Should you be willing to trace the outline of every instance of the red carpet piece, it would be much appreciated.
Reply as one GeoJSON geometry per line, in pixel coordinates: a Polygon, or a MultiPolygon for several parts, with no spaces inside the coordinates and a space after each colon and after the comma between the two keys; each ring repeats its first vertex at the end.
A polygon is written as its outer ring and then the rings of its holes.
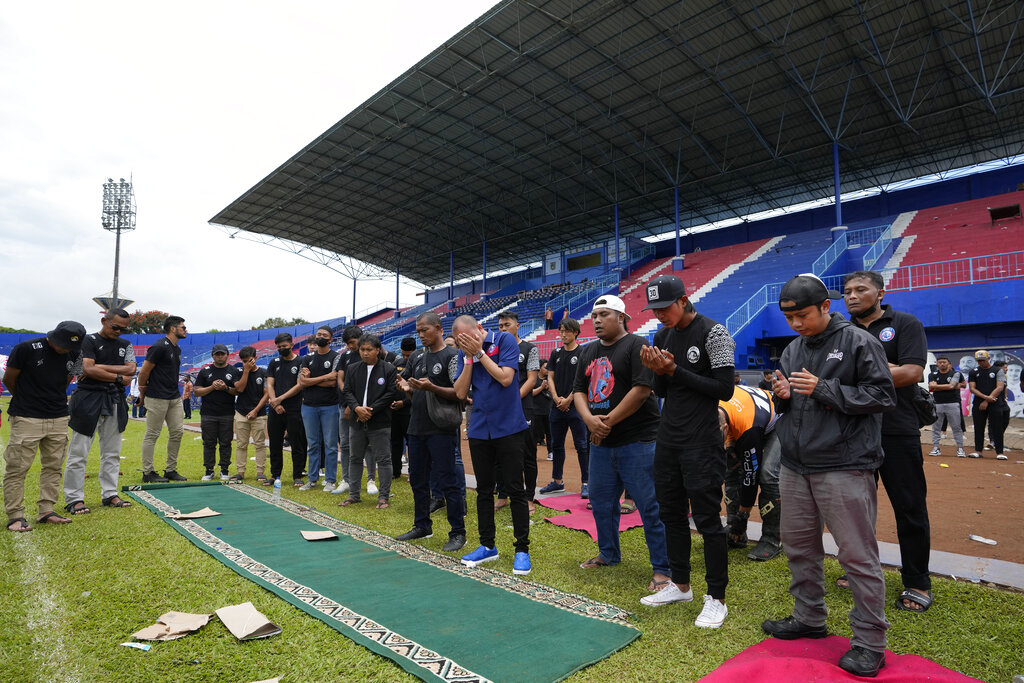
{"type": "Polygon", "coordinates": [[[801,639],[789,641],[770,638],[748,648],[723,664],[713,672],[701,679],[701,683],[756,683],[760,681],[803,683],[818,682],[877,680],[881,683],[961,683],[979,680],[948,669],[917,655],[898,655],[886,650],[886,663],[874,680],[854,676],[837,667],[839,659],[851,647],[848,639],[836,636],[823,639],[801,639]]]}
{"type": "MultiPolygon", "coordinates": [[[[567,528],[587,532],[596,543],[597,537],[596,527],[592,512],[586,508],[588,501],[574,493],[565,495],[540,498],[536,501],[541,505],[550,509],[569,512],[571,514],[544,518],[547,522],[567,528]]],[[[632,528],[642,526],[642,520],[639,512],[635,512],[620,516],[619,528],[620,532],[632,528]]]]}

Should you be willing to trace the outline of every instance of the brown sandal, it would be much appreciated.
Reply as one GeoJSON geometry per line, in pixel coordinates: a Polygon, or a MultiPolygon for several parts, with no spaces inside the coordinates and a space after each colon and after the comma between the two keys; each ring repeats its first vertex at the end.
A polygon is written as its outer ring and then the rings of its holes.
{"type": "Polygon", "coordinates": [[[21,533],[22,532],[27,532],[34,529],[30,526],[24,518],[15,518],[10,520],[6,528],[8,531],[21,533]],[[18,524],[17,527],[12,528],[13,524],[18,524]]]}
{"type": "Polygon", "coordinates": [[[387,499],[379,499],[375,509],[386,509],[390,507],[389,503],[387,499]]]}
{"type": "Polygon", "coordinates": [[[593,569],[611,566],[598,555],[580,564],[580,568],[585,569],[593,569]]]}
{"type": "Polygon", "coordinates": [[[38,518],[36,523],[65,524],[72,523],[72,520],[61,516],[54,512],[51,512],[38,518]]]}
{"type": "Polygon", "coordinates": [[[355,504],[357,504],[362,501],[349,498],[344,500],[337,505],[339,506],[346,507],[355,504]]]}

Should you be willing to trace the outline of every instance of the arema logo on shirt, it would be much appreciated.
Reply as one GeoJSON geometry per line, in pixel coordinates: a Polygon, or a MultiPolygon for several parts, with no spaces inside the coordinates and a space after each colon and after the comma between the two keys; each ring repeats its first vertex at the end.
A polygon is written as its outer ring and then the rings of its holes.
{"type": "Polygon", "coordinates": [[[586,374],[589,378],[588,401],[592,409],[609,407],[609,398],[613,392],[615,383],[611,363],[607,357],[601,356],[592,361],[586,370],[586,374]]]}

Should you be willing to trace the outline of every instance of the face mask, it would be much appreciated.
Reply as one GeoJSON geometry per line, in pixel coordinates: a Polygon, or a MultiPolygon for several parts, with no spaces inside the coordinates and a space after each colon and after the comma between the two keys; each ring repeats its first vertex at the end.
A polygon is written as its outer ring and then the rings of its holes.
{"type": "Polygon", "coordinates": [[[879,304],[876,302],[873,306],[853,316],[858,319],[864,319],[870,317],[876,313],[880,308],[879,304]]]}
{"type": "Polygon", "coordinates": [[[316,345],[322,348],[328,346],[329,344],[329,340],[324,338],[316,338],[316,345]]]}

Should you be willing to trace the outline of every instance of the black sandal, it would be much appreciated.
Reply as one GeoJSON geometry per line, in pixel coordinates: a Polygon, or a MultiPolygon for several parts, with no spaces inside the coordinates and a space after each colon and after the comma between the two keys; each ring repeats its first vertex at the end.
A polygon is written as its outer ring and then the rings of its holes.
{"type": "Polygon", "coordinates": [[[54,512],[51,512],[38,518],[36,523],[63,524],[71,523],[73,520],[61,516],[54,512]]]}
{"type": "Polygon", "coordinates": [[[121,499],[116,495],[103,500],[102,501],[102,505],[105,506],[119,508],[124,508],[131,507],[132,503],[121,499]]]}
{"type": "Polygon", "coordinates": [[[33,530],[33,527],[30,526],[24,518],[14,518],[9,520],[7,527],[8,531],[19,533],[26,532],[33,530]],[[20,527],[11,529],[11,524],[20,523],[20,527]]]}
{"type": "Polygon", "coordinates": [[[915,613],[923,613],[927,611],[934,602],[934,595],[931,590],[925,591],[920,591],[920,589],[906,589],[900,595],[895,602],[895,607],[900,610],[915,613]],[[903,604],[904,599],[919,606],[919,609],[907,607],[903,604]]]}
{"type": "Polygon", "coordinates": [[[65,510],[73,515],[88,514],[92,511],[87,507],[86,507],[83,501],[76,501],[65,505],[65,510]]]}

